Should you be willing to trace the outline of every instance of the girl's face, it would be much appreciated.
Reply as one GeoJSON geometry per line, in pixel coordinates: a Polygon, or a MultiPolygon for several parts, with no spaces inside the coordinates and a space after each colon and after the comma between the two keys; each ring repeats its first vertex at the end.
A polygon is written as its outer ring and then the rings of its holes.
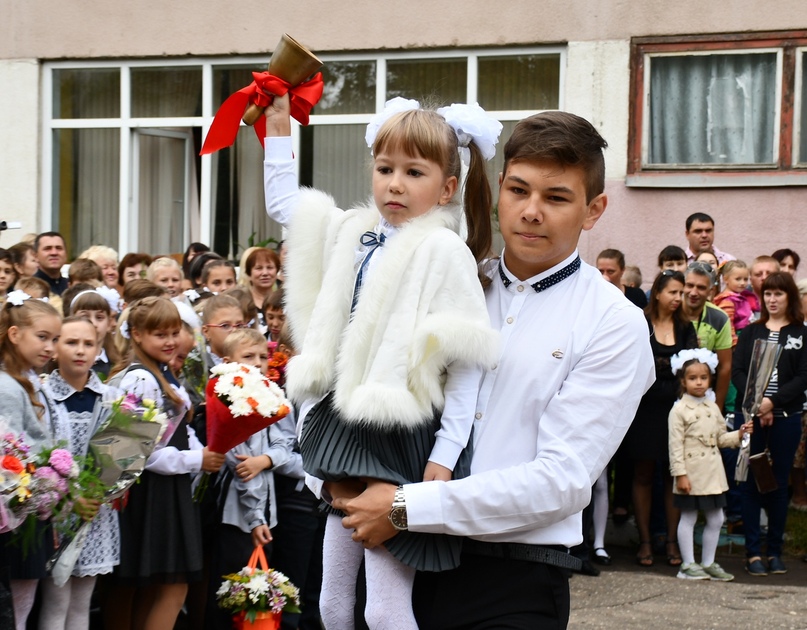
{"type": "Polygon", "coordinates": [[[726,288],[736,293],[740,293],[748,287],[749,279],[749,270],[746,268],[735,268],[725,277],[726,288]]]}
{"type": "Polygon", "coordinates": [[[0,294],[5,294],[16,279],[16,274],[12,263],[5,261],[0,261],[0,294]]]}
{"type": "Polygon", "coordinates": [[[180,333],[177,351],[169,364],[169,367],[174,374],[177,375],[181,372],[183,365],[188,355],[195,345],[195,339],[193,334],[192,334],[183,326],[180,333]]]}
{"type": "Polygon", "coordinates": [[[268,348],[266,343],[251,345],[243,343],[233,352],[231,356],[224,358],[229,362],[240,363],[258,368],[262,374],[266,375],[268,368],[269,355],[268,348]]]}
{"type": "Polygon", "coordinates": [[[56,355],[60,373],[67,378],[79,378],[86,377],[94,363],[98,352],[96,329],[90,324],[83,322],[70,322],[62,326],[61,331],[56,347],[56,355]]]}
{"type": "Polygon", "coordinates": [[[683,273],[686,271],[687,263],[685,259],[675,260],[665,261],[662,265],[661,270],[663,271],[669,269],[674,271],[678,271],[683,273]]]}
{"type": "Polygon", "coordinates": [[[278,339],[285,321],[285,315],[283,309],[267,309],[264,314],[265,321],[270,333],[271,340],[276,341],[278,339]]]}
{"type": "Polygon", "coordinates": [[[118,284],[118,278],[117,263],[114,259],[99,259],[95,262],[101,267],[104,284],[110,288],[117,288],[118,284]]]}
{"type": "Polygon", "coordinates": [[[786,315],[788,303],[787,295],[784,291],[776,289],[778,290],[766,290],[763,294],[763,299],[768,312],[771,317],[782,317],[786,315]]]}
{"type": "Polygon", "coordinates": [[[229,266],[218,266],[211,269],[208,274],[207,280],[205,284],[209,291],[217,294],[234,287],[236,283],[235,272],[233,268],[229,266]]]}
{"type": "Polygon", "coordinates": [[[713,271],[717,272],[718,268],[718,262],[715,256],[707,252],[704,252],[697,256],[696,260],[701,262],[705,262],[711,266],[713,271]]]}
{"type": "Polygon", "coordinates": [[[681,306],[683,293],[683,284],[677,280],[670,280],[666,285],[659,293],[657,297],[659,304],[659,310],[662,312],[673,313],[681,306]]]}
{"type": "Polygon", "coordinates": [[[390,224],[397,226],[424,214],[437,205],[444,205],[450,201],[458,186],[457,178],[453,176],[446,178],[441,167],[436,163],[421,157],[412,157],[399,149],[392,150],[388,149],[381,152],[375,157],[372,182],[374,199],[379,212],[390,224]]]}
{"type": "Polygon", "coordinates": [[[164,288],[170,298],[176,297],[181,291],[181,283],[182,279],[180,270],[172,267],[160,267],[154,277],[154,283],[164,288]]]}
{"type": "Polygon", "coordinates": [[[223,356],[222,346],[227,336],[234,330],[245,326],[243,314],[240,308],[232,307],[220,308],[215,312],[207,323],[203,325],[202,332],[208,343],[212,352],[219,357],[223,356]]]}
{"type": "Polygon", "coordinates": [[[267,260],[257,262],[253,267],[250,274],[250,279],[253,286],[258,289],[267,290],[271,288],[277,277],[278,270],[273,262],[267,260]]]}
{"type": "Polygon", "coordinates": [[[796,271],[796,267],[794,259],[790,256],[786,256],[780,263],[780,271],[795,275],[796,271]]]}
{"type": "Polygon", "coordinates": [[[176,353],[178,348],[181,327],[175,328],[165,328],[147,332],[134,329],[131,330],[132,339],[139,344],[143,352],[157,363],[164,364],[169,364],[176,353]]]}
{"type": "Polygon", "coordinates": [[[9,341],[15,346],[25,368],[38,370],[44,367],[54,356],[56,347],[56,342],[59,336],[61,327],[61,319],[55,315],[40,315],[34,319],[31,326],[23,327],[11,326],[8,331],[9,341]]]}
{"type": "Polygon", "coordinates": [[[687,394],[699,398],[704,396],[710,385],[710,371],[707,365],[700,363],[694,363],[686,368],[684,375],[684,388],[687,394]]]}
{"type": "Polygon", "coordinates": [[[124,269],[123,276],[123,285],[133,280],[145,278],[145,274],[146,270],[142,262],[135,265],[124,269]]]}
{"type": "Polygon", "coordinates": [[[83,316],[90,320],[94,327],[97,333],[97,343],[100,349],[103,345],[110,330],[112,320],[112,316],[104,311],[92,310],[80,310],[74,313],[74,315],[83,316]]]}
{"type": "Polygon", "coordinates": [[[22,277],[29,277],[34,275],[39,270],[39,265],[33,250],[27,250],[22,263],[20,264],[14,265],[16,272],[22,277]]]}

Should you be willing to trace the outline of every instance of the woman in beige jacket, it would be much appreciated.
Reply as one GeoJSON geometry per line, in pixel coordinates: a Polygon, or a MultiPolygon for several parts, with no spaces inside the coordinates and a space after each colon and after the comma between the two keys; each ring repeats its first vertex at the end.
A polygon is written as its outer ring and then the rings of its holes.
{"type": "Polygon", "coordinates": [[[734,576],[724,571],[714,560],[726,503],[725,492],[729,489],[719,448],[738,448],[743,434],[752,432],[752,424],[745,424],[737,431],[727,432],[726,424],[718,406],[706,396],[717,364],[716,354],[704,349],[682,351],[672,358],[671,364],[681,381],[682,397],[673,407],[669,416],[669,446],[671,475],[675,478],[674,505],[682,511],[678,527],[678,539],[683,559],[677,577],[683,579],[710,579],[729,582],[734,576]],[[703,509],[706,519],[702,543],[702,561],[700,566],[694,560],[694,528],[698,511],[703,509]]]}

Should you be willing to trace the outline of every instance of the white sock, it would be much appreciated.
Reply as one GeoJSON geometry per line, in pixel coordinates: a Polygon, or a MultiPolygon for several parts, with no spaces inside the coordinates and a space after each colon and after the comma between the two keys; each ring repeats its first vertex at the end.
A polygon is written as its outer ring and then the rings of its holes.
{"type": "Polygon", "coordinates": [[[320,614],[326,630],[354,630],[354,611],[356,598],[355,587],[359,568],[364,555],[364,549],[362,545],[353,541],[351,537],[354,531],[343,528],[340,516],[328,515],[325,528],[323,548],[323,574],[320,598],[320,614]]]}
{"type": "Polygon", "coordinates": [[[706,521],[702,537],[702,566],[709,566],[714,563],[716,551],[718,545],[720,533],[724,519],[724,513],[722,508],[717,508],[705,511],[706,521]]]}
{"type": "Polygon", "coordinates": [[[694,553],[694,528],[697,518],[697,510],[681,510],[681,514],[677,530],[678,542],[683,564],[690,564],[695,562],[694,553]]]}
{"type": "Polygon", "coordinates": [[[594,502],[593,513],[594,549],[604,548],[604,540],[609,508],[607,469],[605,469],[595,484],[593,490],[593,498],[594,502]]]}
{"type": "Polygon", "coordinates": [[[412,591],[415,574],[415,569],[400,562],[383,547],[365,550],[365,560],[367,591],[367,599],[365,611],[365,619],[370,630],[418,630],[412,607],[412,591]]]}
{"type": "Polygon", "coordinates": [[[27,620],[34,603],[37,587],[39,580],[20,580],[11,579],[10,583],[12,594],[15,619],[17,630],[25,630],[27,620]]]}

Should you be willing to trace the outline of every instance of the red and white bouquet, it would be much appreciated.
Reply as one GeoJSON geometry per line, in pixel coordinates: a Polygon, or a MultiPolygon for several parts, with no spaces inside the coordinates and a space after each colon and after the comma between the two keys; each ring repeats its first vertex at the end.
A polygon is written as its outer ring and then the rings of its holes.
{"type": "Polygon", "coordinates": [[[207,432],[208,448],[214,452],[225,453],[245,440],[252,435],[285,417],[290,412],[290,405],[280,387],[254,367],[236,363],[223,363],[211,369],[212,378],[208,382],[206,393],[207,432]]]}

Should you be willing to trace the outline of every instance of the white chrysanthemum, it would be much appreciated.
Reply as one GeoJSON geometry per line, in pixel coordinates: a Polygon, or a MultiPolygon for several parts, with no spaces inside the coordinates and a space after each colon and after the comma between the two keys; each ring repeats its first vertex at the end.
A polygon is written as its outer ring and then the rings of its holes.
{"type": "Polygon", "coordinates": [[[216,591],[216,596],[220,598],[227,595],[232,584],[229,580],[225,580],[221,585],[217,592],[216,591]]]}

